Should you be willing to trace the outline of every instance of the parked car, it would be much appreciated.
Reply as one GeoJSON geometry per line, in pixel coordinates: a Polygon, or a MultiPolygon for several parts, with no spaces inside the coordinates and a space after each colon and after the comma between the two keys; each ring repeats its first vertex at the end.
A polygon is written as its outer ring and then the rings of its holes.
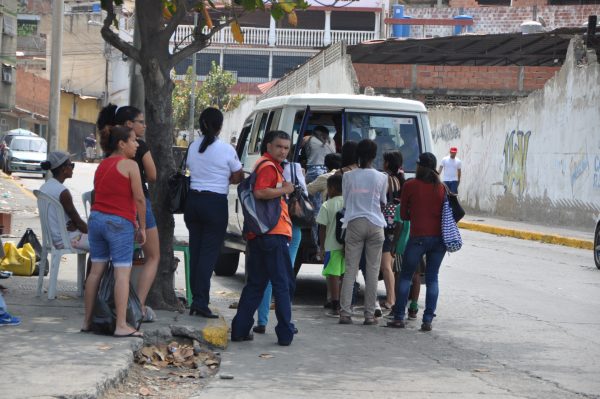
{"type": "Polygon", "coordinates": [[[596,226],[594,238],[594,245],[593,249],[594,253],[594,257],[595,263],[598,269],[600,269],[600,218],[596,226]]]}
{"type": "MultiPolygon", "coordinates": [[[[416,170],[416,160],[420,152],[431,151],[432,142],[426,107],[421,102],[403,99],[360,95],[299,94],[273,98],[260,101],[244,123],[237,143],[236,150],[245,172],[250,173],[260,155],[260,145],[265,133],[271,130],[284,130],[292,135],[292,150],[289,155],[289,161],[298,162],[300,157],[300,145],[306,132],[308,135],[315,126],[322,125],[329,128],[331,136],[335,138],[339,147],[344,141],[359,141],[365,138],[373,139],[378,145],[378,152],[375,165],[381,169],[383,152],[399,150],[403,153],[405,173],[410,176],[416,170]]],[[[231,187],[228,197],[229,207],[229,220],[225,243],[215,269],[215,274],[229,276],[235,274],[238,266],[239,254],[245,251],[246,245],[242,235],[243,217],[237,194],[236,187],[231,187]]],[[[315,263],[315,247],[311,240],[311,235],[305,230],[294,268],[298,271],[302,263],[315,263]]]]}
{"type": "Polygon", "coordinates": [[[47,144],[45,139],[37,136],[9,136],[10,138],[3,150],[3,171],[9,175],[14,172],[25,173],[38,173],[44,176],[46,171],[42,170],[40,163],[47,159],[47,144]]]}
{"type": "Polygon", "coordinates": [[[13,129],[0,135],[0,167],[4,167],[4,149],[9,142],[16,136],[38,136],[35,133],[25,129],[17,128],[18,129],[13,129]]]}

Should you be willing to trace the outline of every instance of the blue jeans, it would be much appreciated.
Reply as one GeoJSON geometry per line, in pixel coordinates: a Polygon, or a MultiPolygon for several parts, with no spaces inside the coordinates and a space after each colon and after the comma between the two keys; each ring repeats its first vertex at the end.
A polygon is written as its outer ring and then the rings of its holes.
{"type": "Polygon", "coordinates": [[[394,320],[403,320],[405,316],[405,310],[407,303],[413,275],[417,268],[420,260],[424,254],[426,257],[426,293],[425,310],[423,316],[423,322],[431,323],[434,317],[439,293],[438,276],[440,266],[446,252],[446,249],[441,236],[431,236],[427,237],[410,237],[407,244],[403,257],[403,262],[400,277],[396,283],[396,291],[397,295],[394,310],[394,320]]]}
{"type": "Polygon", "coordinates": [[[134,224],[130,221],[120,216],[105,213],[97,211],[92,211],[88,223],[88,236],[90,247],[90,256],[92,262],[107,262],[111,260],[114,267],[131,267],[134,247],[134,224]]]}
{"type": "Polygon", "coordinates": [[[458,190],[459,182],[457,181],[444,181],[444,184],[446,184],[451,192],[455,194],[458,194],[458,190]]]}
{"type": "Polygon", "coordinates": [[[228,204],[226,195],[209,192],[201,192],[190,190],[187,200],[184,215],[184,219],[189,232],[190,268],[190,286],[193,298],[191,308],[208,311],[209,307],[211,278],[224,241],[228,219],[228,204]]]}
{"type": "Polygon", "coordinates": [[[288,237],[281,235],[271,235],[267,234],[248,241],[248,248],[246,261],[247,281],[240,298],[236,315],[232,320],[231,333],[232,339],[245,337],[249,335],[254,322],[253,316],[262,300],[265,289],[269,280],[272,282],[272,288],[276,306],[275,312],[278,323],[275,330],[279,343],[288,344],[292,342],[295,328],[292,322],[291,311],[291,300],[294,294],[295,282],[288,246],[288,237]]]}
{"type": "MultiPolygon", "coordinates": [[[[272,295],[272,286],[270,280],[264,292],[263,298],[259,306],[258,311],[258,317],[257,324],[265,327],[268,323],[271,299],[272,295]]],[[[300,245],[302,233],[301,228],[293,225],[292,228],[292,238],[289,244],[289,251],[292,269],[293,269],[296,256],[300,245]]]]}

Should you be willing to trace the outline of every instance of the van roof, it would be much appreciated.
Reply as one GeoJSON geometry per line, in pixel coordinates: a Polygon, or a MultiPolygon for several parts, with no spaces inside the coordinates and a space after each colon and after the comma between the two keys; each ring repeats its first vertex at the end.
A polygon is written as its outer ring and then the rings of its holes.
{"type": "Polygon", "coordinates": [[[298,106],[324,107],[347,108],[369,108],[381,110],[397,110],[419,112],[427,112],[423,103],[418,101],[380,96],[355,95],[347,94],[296,94],[286,96],[274,97],[260,101],[255,108],[257,110],[273,108],[285,105],[298,106]]]}

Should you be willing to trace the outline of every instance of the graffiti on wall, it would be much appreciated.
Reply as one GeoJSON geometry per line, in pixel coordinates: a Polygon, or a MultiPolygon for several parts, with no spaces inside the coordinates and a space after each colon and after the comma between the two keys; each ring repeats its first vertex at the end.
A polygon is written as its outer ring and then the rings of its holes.
{"type": "Polygon", "coordinates": [[[578,179],[580,178],[589,167],[589,162],[587,154],[578,157],[578,159],[572,159],[570,163],[570,170],[571,176],[570,174],[571,186],[573,187],[578,179]]]}
{"type": "Polygon", "coordinates": [[[531,131],[524,132],[514,130],[506,136],[504,147],[504,167],[503,182],[506,193],[514,194],[521,197],[526,189],[526,169],[529,139],[531,135],[531,131]]]}
{"type": "Polygon", "coordinates": [[[461,132],[458,126],[453,123],[446,123],[439,127],[439,129],[433,129],[432,134],[433,141],[437,143],[439,139],[447,142],[455,139],[459,139],[461,136],[461,132]]]}
{"type": "Polygon", "coordinates": [[[594,165],[594,176],[593,185],[594,189],[600,189],[600,156],[595,156],[594,165]]]}

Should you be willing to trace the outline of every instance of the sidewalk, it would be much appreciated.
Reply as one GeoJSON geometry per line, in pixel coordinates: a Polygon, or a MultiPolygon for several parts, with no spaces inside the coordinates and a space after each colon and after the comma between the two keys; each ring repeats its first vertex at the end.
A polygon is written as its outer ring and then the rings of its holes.
{"type": "MultiPolygon", "coordinates": [[[[2,347],[0,358],[0,368],[3,379],[10,382],[12,398],[39,398],[62,397],[93,398],[124,378],[133,360],[132,351],[142,346],[142,340],[133,338],[123,339],[79,333],[83,316],[83,304],[81,298],[76,297],[76,255],[70,255],[63,258],[60,268],[57,300],[48,301],[46,295],[39,298],[35,296],[37,277],[12,277],[0,282],[9,288],[9,293],[5,296],[10,312],[24,319],[21,326],[0,328],[0,340],[2,347]]],[[[541,239],[547,236],[556,236],[559,244],[592,243],[593,233],[568,229],[560,229],[492,218],[467,215],[461,224],[463,228],[530,239],[541,239]]],[[[11,179],[0,173],[0,211],[13,211],[12,233],[10,237],[3,236],[3,241],[17,241],[28,226],[41,236],[36,203],[33,194],[19,186],[19,181],[11,179]]],[[[227,332],[229,320],[222,318],[212,321],[175,312],[157,311],[159,322],[144,324],[142,328],[147,338],[158,335],[169,335],[172,326],[187,327],[213,344],[223,347],[227,345],[227,332]]],[[[230,314],[225,301],[214,301],[213,308],[221,314],[230,314]]],[[[182,264],[176,280],[176,288],[184,288],[182,264]]]]}
{"type": "MultiPolygon", "coordinates": [[[[2,347],[0,358],[0,373],[4,381],[10,381],[10,392],[4,393],[12,398],[51,398],[62,397],[95,398],[104,392],[107,388],[120,382],[126,375],[133,361],[132,352],[142,346],[143,340],[134,338],[118,339],[108,336],[79,333],[84,311],[82,298],[77,297],[76,279],[77,259],[76,255],[67,255],[62,258],[59,275],[57,300],[48,300],[46,291],[42,297],[36,297],[37,276],[27,277],[14,276],[8,279],[1,279],[0,283],[9,289],[5,297],[10,312],[22,318],[21,326],[0,328],[0,340],[2,347]]],[[[223,318],[211,320],[168,311],[157,311],[158,322],[142,324],[142,328],[147,340],[157,337],[170,337],[174,327],[216,347],[227,347],[228,325],[223,318]]],[[[41,232],[35,197],[19,185],[19,180],[13,180],[0,172],[0,212],[12,211],[12,234],[3,236],[2,240],[17,242],[27,227],[33,228],[41,241],[41,232]]],[[[184,284],[183,277],[179,275],[175,286],[183,288],[184,284]]],[[[49,283],[46,275],[44,282],[44,288],[49,283]]],[[[180,269],[183,275],[183,264],[180,269]]]]}

